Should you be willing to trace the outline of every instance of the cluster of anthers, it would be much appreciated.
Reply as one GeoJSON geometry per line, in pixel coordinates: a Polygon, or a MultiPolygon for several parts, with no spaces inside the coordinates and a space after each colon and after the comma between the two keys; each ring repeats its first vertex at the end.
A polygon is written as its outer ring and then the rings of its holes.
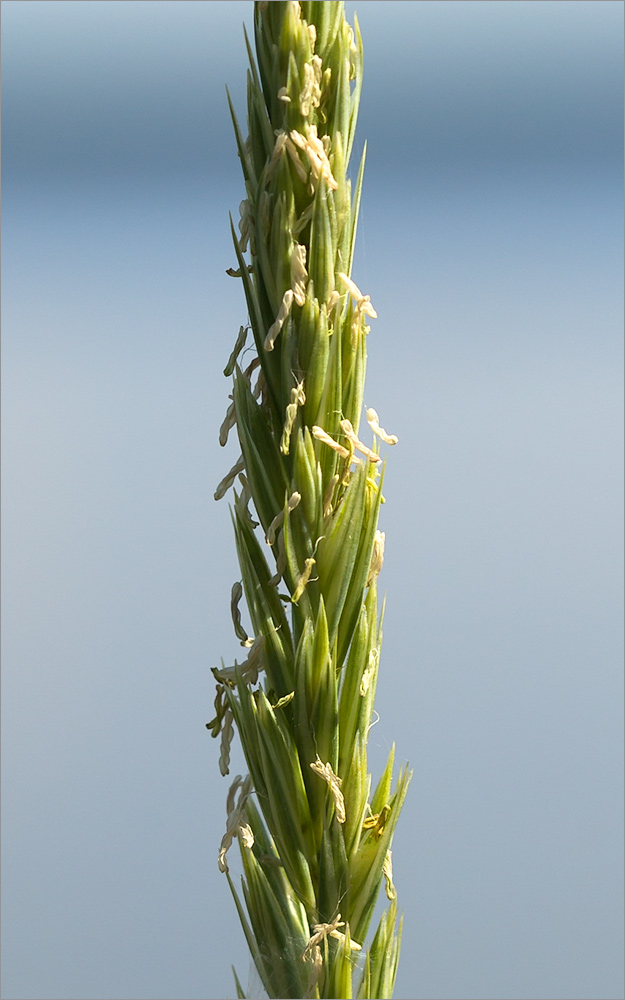
{"type": "Polygon", "coordinates": [[[320,946],[329,936],[342,942],[349,940],[350,951],[360,951],[362,946],[349,937],[349,927],[342,919],[339,912],[331,923],[318,923],[313,925],[310,938],[302,955],[302,960],[311,962],[311,972],[308,996],[312,996],[314,988],[320,977],[323,967],[323,960],[320,946]],[[346,933],[338,929],[342,927],[346,928],[346,933]]]}

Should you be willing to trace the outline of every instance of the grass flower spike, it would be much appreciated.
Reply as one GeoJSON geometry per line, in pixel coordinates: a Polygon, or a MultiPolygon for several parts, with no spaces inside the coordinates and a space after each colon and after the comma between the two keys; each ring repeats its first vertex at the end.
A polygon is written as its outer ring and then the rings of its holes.
{"type": "Polygon", "coordinates": [[[211,734],[221,737],[220,769],[227,775],[234,730],[239,734],[249,775],[235,778],[227,798],[227,823],[217,862],[230,885],[250,951],[265,990],[270,998],[391,998],[402,936],[391,863],[392,838],[411,775],[404,767],[393,784],[393,750],[374,789],[367,768],[367,748],[380,660],[383,621],[377,606],[377,579],[383,563],[384,534],[377,529],[385,465],[379,449],[398,440],[381,428],[376,410],[367,410],[369,442],[360,438],[369,319],[377,318],[373,305],[351,277],[365,153],[353,186],[347,174],[354,139],[362,75],[362,44],[358,26],[346,23],[343,2],[323,2],[257,2],[254,6],[255,56],[248,40],[247,134],[245,138],[230,103],[246,195],[240,207],[238,229],[231,223],[236,263],[227,271],[242,282],[250,322],[241,328],[223,374],[232,379],[231,401],[219,435],[222,446],[236,433],[239,443],[214,498],[229,495],[241,579],[231,585],[231,615],[242,662],[213,669],[217,688],[211,734]],[[226,854],[237,840],[243,871],[240,890],[233,882],[226,854]],[[368,934],[381,888],[390,902],[371,938],[368,934]]]}

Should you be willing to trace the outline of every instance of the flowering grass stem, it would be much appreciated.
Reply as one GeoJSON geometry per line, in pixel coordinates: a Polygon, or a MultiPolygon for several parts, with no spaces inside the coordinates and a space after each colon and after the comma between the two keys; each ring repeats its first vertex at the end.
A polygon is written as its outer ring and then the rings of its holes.
{"type": "MultiPolygon", "coordinates": [[[[404,767],[393,785],[394,747],[373,793],[367,766],[367,747],[380,661],[383,622],[377,606],[377,579],[383,563],[384,534],[377,529],[385,466],[378,448],[398,441],[382,429],[375,409],[367,409],[370,445],[359,438],[366,362],[367,320],[377,318],[372,303],[351,278],[365,152],[353,188],[347,172],[354,139],[362,77],[362,43],[357,21],[349,27],[342,2],[289,2],[254,3],[254,55],[248,37],[247,139],[230,105],[246,192],[237,229],[230,220],[237,266],[227,271],[242,281],[250,322],[240,330],[223,374],[232,378],[231,401],[219,435],[222,446],[236,427],[241,455],[216,489],[216,500],[232,491],[232,519],[241,576],[231,589],[231,611],[235,635],[246,652],[243,661],[213,669],[217,687],[211,733],[221,737],[220,769],[229,774],[230,741],[237,730],[250,774],[236,777],[228,793],[226,827],[217,862],[227,877],[258,974],[269,997],[391,998],[401,937],[391,859],[392,838],[411,775],[404,767]],[[228,851],[236,839],[244,868],[239,892],[229,874],[228,851]],[[367,937],[381,887],[390,901],[369,944],[367,937]],[[252,332],[255,359],[242,368],[248,330],[252,332]],[[243,625],[243,596],[250,625],[243,625]]],[[[245,996],[235,973],[238,997],[245,996]]]]}

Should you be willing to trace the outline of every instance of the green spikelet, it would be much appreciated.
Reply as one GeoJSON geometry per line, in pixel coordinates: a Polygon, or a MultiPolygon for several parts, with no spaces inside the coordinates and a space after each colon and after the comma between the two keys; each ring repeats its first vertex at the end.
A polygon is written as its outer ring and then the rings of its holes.
{"type": "MultiPolygon", "coordinates": [[[[411,775],[403,768],[393,786],[393,752],[372,796],[366,747],[380,662],[382,631],[377,605],[377,579],[383,560],[384,535],[377,529],[384,469],[378,447],[398,441],[380,428],[375,410],[367,410],[368,444],[359,438],[366,360],[367,320],[377,314],[350,276],[365,159],[363,155],[353,191],[347,170],[354,139],[362,75],[362,44],[357,22],[353,29],[346,23],[343,2],[257,2],[254,6],[254,55],[248,39],[247,140],[230,105],[246,190],[238,231],[232,223],[236,268],[243,285],[250,327],[242,327],[224,372],[232,381],[232,402],[219,434],[222,445],[235,427],[242,456],[216,489],[216,500],[233,488],[232,518],[242,580],[233,585],[231,603],[234,629],[244,651],[232,667],[213,668],[217,689],[211,735],[221,735],[220,771],[229,774],[229,745],[237,729],[250,775],[244,780],[238,775],[228,793],[226,830],[219,854],[219,869],[226,874],[257,971],[269,997],[391,998],[402,935],[391,868],[391,841],[411,775]],[[239,892],[228,871],[227,851],[235,839],[239,841],[243,873],[239,892]],[[381,887],[391,902],[369,944],[366,939],[381,887]],[[253,634],[247,637],[238,607],[244,596],[253,634]],[[252,332],[252,348],[245,349],[247,329],[252,332]]],[[[238,997],[245,995],[234,973],[238,997]]]]}

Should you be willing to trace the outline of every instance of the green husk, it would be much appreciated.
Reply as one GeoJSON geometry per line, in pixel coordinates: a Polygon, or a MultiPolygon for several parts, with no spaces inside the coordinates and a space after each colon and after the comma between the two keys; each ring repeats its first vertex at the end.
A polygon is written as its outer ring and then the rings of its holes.
{"type": "MultiPolygon", "coordinates": [[[[224,371],[232,380],[232,408],[224,427],[235,423],[242,458],[225,481],[235,487],[232,518],[242,583],[233,600],[244,594],[253,635],[247,640],[236,605],[232,616],[244,653],[232,666],[213,670],[217,683],[216,716],[207,727],[222,740],[220,767],[228,774],[230,741],[236,727],[250,774],[245,783],[238,775],[228,795],[228,821],[220,856],[257,972],[269,997],[391,998],[397,967],[401,930],[390,866],[392,838],[411,775],[404,767],[393,785],[394,746],[372,796],[366,748],[380,663],[382,627],[377,605],[377,579],[382,563],[384,536],[377,530],[384,470],[375,443],[359,441],[366,361],[367,321],[376,311],[350,279],[364,170],[364,149],[354,188],[346,175],[354,139],[362,76],[362,43],[357,23],[353,32],[346,22],[343,2],[257,2],[254,6],[254,53],[246,35],[250,65],[247,81],[247,140],[228,99],[246,189],[238,233],[231,219],[237,276],[241,277],[256,356],[250,364],[243,327],[224,371]],[[240,897],[228,872],[226,852],[235,838],[239,842],[243,872],[240,897]],[[383,885],[390,901],[368,946],[366,936],[383,885]]],[[[237,997],[245,996],[235,971],[237,997]]]]}

